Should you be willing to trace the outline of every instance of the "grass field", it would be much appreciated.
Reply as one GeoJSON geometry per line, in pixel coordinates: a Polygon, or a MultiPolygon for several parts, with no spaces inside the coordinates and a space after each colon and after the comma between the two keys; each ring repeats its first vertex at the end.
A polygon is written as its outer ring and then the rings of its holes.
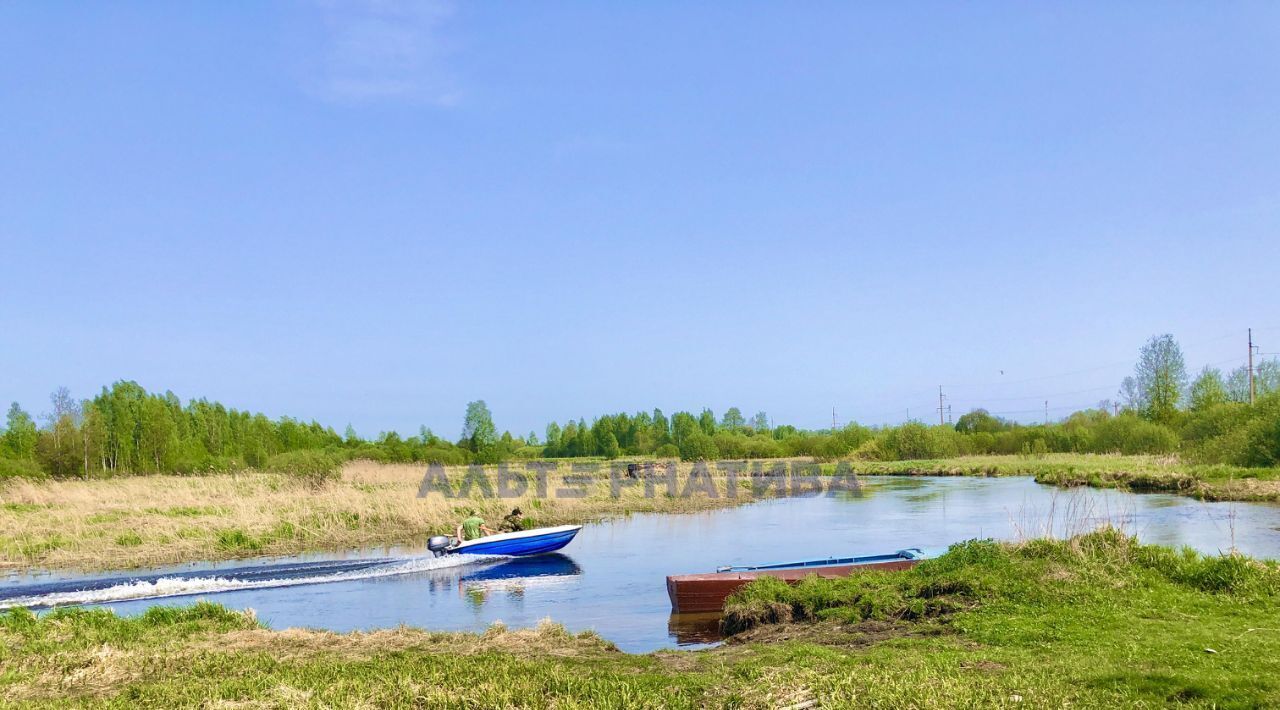
{"type": "Polygon", "coordinates": [[[492,629],[483,635],[438,633],[406,628],[355,634],[262,629],[251,616],[208,604],[152,610],[140,618],[122,619],[103,611],[60,611],[40,618],[20,610],[0,615],[0,702],[10,706],[295,707],[470,707],[595,708],[618,707],[1089,707],[1112,706],[1273,707],[1280,703],[1280,570],[1239,557],[1201,557],[1137,544],[1111,530],[1063,541],[1033,541],[1017,545],[969,542],[909,572],[869,574],[847,580],[748,587],[732,609],[733,619],[749,629],[733,642],[709,651],[624,655],[590,633],[573,635],[550,623],[535,630],[492,629]]]}
{"type": "MultiPolygon", "coordinates": [[[[724,480],[718,480],[720,498],[667,496],[665,486],[656,486],[654,497],[646,497],[643,485],[621,486],[619,498],[613,497],[607,472],[596,476],[580,498],[553,496],[536,498],[533,484],[525,495],[513,498],[486,498],[475,485],[467,498],[446,498],[437,491],[418,498],[426,466],[383,464],[360,461],[347,464],[340,479],[316,486],[283,474],[266,472],[197,476],[152,475],[84,481],[76,480],[33,482],[13,479],[0,489],[0,569],[49,568],[119,568],[308,551],[422,542],[429,534],[450,533],[471,508],[493,523],[518,505],[530,527],[580,522],[637,512],[688,512],[738,504],[750,498],[726,498],[724,480]]],[[[548,476],[548,492],[555,493],[568,466],[548,476]]],[[[466,470],[447,470],[455,490],[460,487],[466,470]]],[[[749,492],[746,480],[738,484],[742,492],[749,492]]]]}

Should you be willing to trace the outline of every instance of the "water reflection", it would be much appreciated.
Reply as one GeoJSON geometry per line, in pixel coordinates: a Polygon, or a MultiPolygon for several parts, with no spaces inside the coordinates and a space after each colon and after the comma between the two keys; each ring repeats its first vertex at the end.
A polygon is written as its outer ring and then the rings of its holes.
{"type": "Polygon", "coordinates": [[[668,633],[682,646],[713,643],[722,640],[720,627],[721,615],[717,612],[705,612],[701,613],[671,614],[668,620],[668,633]]]}
{"type": "Polygon", "coordinates": [[[569,578],[582,574],[581,568],[567,555],[560,553],[551,553],[532,557],[507,559],[492,565],[466,572],[457,578],[457,587],[460,595],[474,611],[482,608],[492,594],[502,594],[518,608],[522,608],[522,602],[529,587],[545,587],[562,582],[569,578]]]}

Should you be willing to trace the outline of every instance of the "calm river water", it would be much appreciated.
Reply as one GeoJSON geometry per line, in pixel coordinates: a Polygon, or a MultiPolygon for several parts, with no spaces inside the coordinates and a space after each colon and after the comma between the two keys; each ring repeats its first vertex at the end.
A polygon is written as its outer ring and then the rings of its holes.
{"type": "Polygon", "coordinates": [[[1206,503],[1176,496],[1040,486],[1027,478],[883,477],[864,479],[865,494],[772,500],[721,511],[677,515],[643,514],[587,526],[561,554],[519,559],[429,558],[425,549],[404,547],[258,561],[176,566],[125,577],[86,577],[51,574],[17,576],[0,583],[0,606],[70,604],[105,605],[123,614],[139,613],[151,605],[205,598],[233,608],[252,607],[273,628],[304,626],[342,631],[412,625],[431,629],[481,631],[497,620],[513,627],[531,626],[547,616],[574,631],[593,629],[626,651],[635,652],[714,641],[708,619],[671,617],[663,579],[669,574],[713,571],[718,565],[761,563],[888,552],[911,546],[939,554],[951,543],[972,538],[1013,539],[1043,535],[1049,527],[1059,537],[1110,522],[1150,542],[1216,553],[1233,547],[1256,557],[1280,558],[1280,506],[1270,504],[1206,503]]]}

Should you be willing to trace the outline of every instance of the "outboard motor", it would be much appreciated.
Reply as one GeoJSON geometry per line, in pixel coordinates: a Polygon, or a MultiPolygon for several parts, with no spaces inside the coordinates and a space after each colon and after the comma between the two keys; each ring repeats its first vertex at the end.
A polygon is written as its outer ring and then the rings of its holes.
{"type": "Polygon", "coordinates": [[[434,555],[438,557],[444,554],[453,544],[453,539],[449,536],[434,536],[430,538],[427,543],[428,548],[434,555]]]}

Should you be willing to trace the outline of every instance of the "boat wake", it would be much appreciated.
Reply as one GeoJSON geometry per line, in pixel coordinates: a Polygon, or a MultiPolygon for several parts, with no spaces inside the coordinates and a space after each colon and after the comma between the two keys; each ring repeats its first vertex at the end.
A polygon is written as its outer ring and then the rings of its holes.
{"type": "Polygon", "coordinates": [[[20,607],[35,608],[104,603],[210,594],[244,590],[320,584],[388,577],[427,572],[491,561],[501,557],[475,555],[452,555],[447,557],[395,558],[304,562],[154,575],[71,580],[0,588],[0,609],[20,607]]]}

